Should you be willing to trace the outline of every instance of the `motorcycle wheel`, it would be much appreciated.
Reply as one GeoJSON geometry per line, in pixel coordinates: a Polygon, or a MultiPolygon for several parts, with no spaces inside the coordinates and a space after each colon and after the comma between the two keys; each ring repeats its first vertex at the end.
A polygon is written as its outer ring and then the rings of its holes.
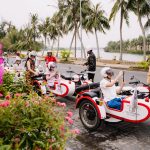
{"type": "Polygon", "coordinates": [[[42,94],[41,90],[38,84],[36,83],[33,84],[33,89],[40,97],[42,94]]]}
{"type": "Polygon", "coordinates": [[[82,102],[81,103],[79,107],[79,115],[82,123],[86,129],[90,131],[94,131],[101,126],[102,127],[104,123],[104,121],[102,120],[100,120],[99,116],[98,118],[98,113],[95,107],[92,102],[88,101],[89,100],[85,100],[82,102]]]}

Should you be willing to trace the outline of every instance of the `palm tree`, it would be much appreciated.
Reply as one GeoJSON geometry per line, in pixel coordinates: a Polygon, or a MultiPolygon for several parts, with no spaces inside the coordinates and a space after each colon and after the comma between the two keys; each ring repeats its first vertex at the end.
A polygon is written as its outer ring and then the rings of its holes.
{"type": "Polygon", "coordinates": [[[62,37],[64,32],[64,35],[66,33],[66,29],[64,24],[63,23],[63,16],[60,12],[56,12],[53,16],[51,20],[50,34],[50,38],[52,39],[56,39],[57,37],[57,47],[58,45],[57,50],[56,57],[58,57],[58,53],[60,48],[60,37],[62,37]]]}
{"type": "Polygon", "coordinates": [[[31,28],[33,40],[35,42],[37,37],[39,36],[38,33],[38,15],[36,14],[30,14],[31,16],[31,28]]]}
{"type": "Polygon", "coordinates": [[[146,35],[143,23],[142,22],[142,17],[143,17],[147,16],[150,12],[150,6],[147,2],[146,0],[129,0],[128,4],[128,8],[132,11],[137,15],[139,24],[143,35],[143,59],[146,60],[146,53],[147,49],[146,44],[146,35]]]}
{"type": "MultiPolygon", "coordinates": [[[[60,13],[63,14],[64,17],[63,18],[68,30],[69,31],[73,31],[74,29],[74,33],[73,37],[75,45],[75,59],[76,57],[76,53],[77,47],[76,49],[77,41],[77,35],[80,25],[80,0],[63,0],[63,2],[59,0],[59,5],[58,5],[60,9],[60,13]]],[[[90,1],[88,0],[83,0],[82,3],[82,16],[84,20],[85,13],[89,7],[90,3],[90,1]]]]}
{"type": "Polygon", "coordinates": [[[99,31],[105,33],[105,29],[109,29],[110,27],[108,19],[104,16],[104,12],[105,14],[104,9],[103,11],[100,7],[100,4],[98,4],[95,6],[93,5],[89,12],[89,16],[87,17],[86,18],[83,25],[84,29],[88,32],[88,31],[93,32],[93,28],[94,30],[94,31],[96,39],[97,49],[97,54],[99,60],[100,58],[99,44],[97,32],[99,31]]]}
{"type": "MultiPolygon", "coordinates": [[[[50,18],[48,16],[38,27],[39,31],[42,35],[44,38],[44,42],[45,48],[46,50],[47,38],[49,31],[50,22],[50,18]]],[[[43,54],[42,55],[44,54],[44,48],[43,50],[43,54]]]]}
{"type": "Polygon", "coordinates": [[[3,21],[0,25],[0,39],[2,39],[6,36],[7,32],[5,30],[6,23],[4,22],[3,21]]]}
{"type": "Polygon", "coordinates": [[[109,19],[110,21],[114,18],[115,19],[117,13],[120,11],[120,56],[119,60],[122,61],[122,56],[123,56],[122,52],[123,44],[122,46],[123,41],[122,34],[123,20],[125,20],[128,26],[129,22],[128,12],[127,8],[128,2],[127,0],[116,0],[116,1],[112,9],[109,19]]]}

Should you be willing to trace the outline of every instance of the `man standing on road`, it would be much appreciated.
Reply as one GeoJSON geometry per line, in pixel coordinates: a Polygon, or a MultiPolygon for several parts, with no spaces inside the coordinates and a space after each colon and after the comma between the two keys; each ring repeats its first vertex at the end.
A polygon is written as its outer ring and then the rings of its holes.
{"type": "Polygon", "coordinates": [[[47,55],[45,58],[46,65],[48,65],[49,62],[53,62],[56,63],[56,58],[53,56],[51,51],[49,51],[48,50],[47,55]]]}
{"type": "Polygon", "coordinates": [[[83,64],[86,65],[88,70],[88,79],[91,80],[93,81],[91,82],[94,82],[94,78],[96,69],[96,57],[92,50],[93,49],[89,49],[87,52],[87,53],[89,56],[86,63],[83,64]]]}

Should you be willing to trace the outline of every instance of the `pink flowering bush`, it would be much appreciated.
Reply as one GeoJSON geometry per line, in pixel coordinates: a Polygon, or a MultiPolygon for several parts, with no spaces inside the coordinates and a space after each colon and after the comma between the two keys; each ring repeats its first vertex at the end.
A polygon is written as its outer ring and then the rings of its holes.
{"type": "Polygon", "coordinates": [[[10,95],[6,96],[7,100],[0,101],[0,149],[21,150],[19,149],[35,150],[39,149],[40,150],[62,150],[65,148],[65,144],[67,139],[71,134],[76,134],[80,132],[77,129],[69,131],[67,125],[70,126],[73,124],[72,116],[72,113],[66,113],[65,103],[56,102],[56,100],[46,97],[42,97],[44,98],[38,97],[36,93],[32,93],[27,97],[27,101],[23,99],[21,94],[17,93],[13,99],[10,95]],[[68,119],[64,117],[67,115],[68,119]]]}

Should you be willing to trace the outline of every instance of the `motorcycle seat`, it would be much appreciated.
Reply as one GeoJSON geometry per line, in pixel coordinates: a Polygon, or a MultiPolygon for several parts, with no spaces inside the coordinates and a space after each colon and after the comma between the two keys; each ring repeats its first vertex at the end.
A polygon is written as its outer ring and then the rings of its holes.
{"type": "Polygon", "coordinates": [[[103,96],[100,88],[95,88],[97,89],[93,89],[89,91],[92,92],[96,93],[98,97],[102,97],[103,96]]]}
{"type": "Polygon", "coordinates": [[[78,93],[84,91],[84,90],[88,90],[93,89],[99,87],[99,83],[93,83],[84,85],[80,86],[77,86],[75,92],[78,93]]]}
{"type": "Polygon", "coordinates": [[[99,95],[94,92],[87,92],[83,93],[83,96],[88,96],[92,98],[95,97],[99,97],[97,96],[99,95]]]}

